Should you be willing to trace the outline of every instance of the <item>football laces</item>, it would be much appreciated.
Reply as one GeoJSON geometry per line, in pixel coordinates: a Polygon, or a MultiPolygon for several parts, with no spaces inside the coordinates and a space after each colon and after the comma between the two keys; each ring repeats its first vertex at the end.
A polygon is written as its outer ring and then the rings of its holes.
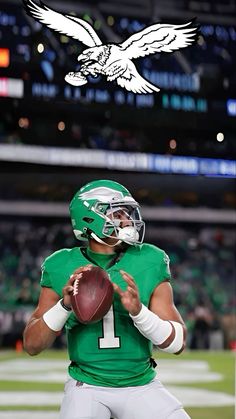
{"type": "Polygon", "coordinates": [[[73,290],[73,294],[74,296],[78,294],[78,291],[79,279],[76,279],[74,283],[73,290]]]}

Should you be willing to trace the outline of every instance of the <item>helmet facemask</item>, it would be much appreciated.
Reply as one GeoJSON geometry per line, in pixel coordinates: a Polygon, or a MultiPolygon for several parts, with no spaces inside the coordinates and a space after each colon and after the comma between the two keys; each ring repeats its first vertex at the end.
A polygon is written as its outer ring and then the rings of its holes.
{"type": "Polygon", "coordinates": [[[142,220],[138,204],[133,200],[129,202],[125,201],[116,202],[114,203],[112,202],[108,204],[97,203],[94,209],[97,212],[103,211],[103,214],[105,221],[102,233],[104,237],[115,239],[115,237],[118,241],[122,241],[130,245],[142,243],[144,235],[145,230],[145,226],[142,220]],[[106,207],[104,212],[104,206],[106,207]]]}

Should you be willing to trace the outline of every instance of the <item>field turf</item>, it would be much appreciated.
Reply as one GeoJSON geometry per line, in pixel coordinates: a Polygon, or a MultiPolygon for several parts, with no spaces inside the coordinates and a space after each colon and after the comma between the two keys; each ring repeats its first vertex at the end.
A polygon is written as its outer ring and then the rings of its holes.
{"type": "MultiPolygon", "coordinates": [[[[196,389],[204,389],[212,391],[221,392],[231,395],[235,395],[235,353],[228,351],[203,352],[197,351],[186,352],[178,357],[175,357],[158,352],[158,359],[162,360],[176,359],[184,361],[204,361],[208,363],[210,372],[220,373],[223,379],[216,381],[199,382],[179,383],[174,385],[196,389]]],[[[21,391],[29,392],[30,398],[30,391],[59,392],[63,391],[63,382],[49,383],[45,378],[45,382],[27,381],[19,381],[13,379],[9,380],[9,376],[6,380],[1,375],[0,382],[0,392],[8,391],[12,393],[14,399],[14,392],[21,391]]],[[[186,410],[192,419],[235,419],[234,406],[201,407],[195,406],[193,407],[186,407],[186,410]]],[[[14,406],[10,406],[10,404],[2,404],[0,407],[0,418],[1,416],[1,411],[12,410],[58,410],[58,405],[46,406],[30,406],[26,405],[14,406]]],[[[0,362],[2,366],[6,361],[17,360],[22,361],[32,359],[26,353],[17,353],[13,351],[0,351],[0,362]]],[[[62,361],[67,360],[67,355],[65,351],[57,351],[51,350],[43,353],[36,358],[39,360],[54,360],[62,361]]]]}

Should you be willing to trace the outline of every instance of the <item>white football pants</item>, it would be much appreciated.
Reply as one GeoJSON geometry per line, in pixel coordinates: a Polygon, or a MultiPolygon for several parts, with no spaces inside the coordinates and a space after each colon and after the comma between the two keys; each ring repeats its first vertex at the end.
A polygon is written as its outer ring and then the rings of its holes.
{"type": "Polygon", "coordinates": [[[180,402],[162,386],[159,380],[155,379],[150,383],[142,386],[115,388],[94,386],[78,382],[74,379],[70,378],[65,385],[65,394],[62,403],[59,419],[108,419],[112,418],[121,419],[189,419],[189,415],[185,412],[180,402]]]}

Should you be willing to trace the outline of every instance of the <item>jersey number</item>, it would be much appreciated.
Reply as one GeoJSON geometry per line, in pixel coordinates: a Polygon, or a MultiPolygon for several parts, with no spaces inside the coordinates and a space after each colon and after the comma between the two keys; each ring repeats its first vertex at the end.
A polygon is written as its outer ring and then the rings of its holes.
{"type": "Polygon", "coordinates": [[[99,337],[99,347],[100,349],[111,348],[119,348],[120,346],[120,337],[115,336],[115,328],[114,317],[113,304],[107,314],[103,317],[103,337],[99,337]]]}

